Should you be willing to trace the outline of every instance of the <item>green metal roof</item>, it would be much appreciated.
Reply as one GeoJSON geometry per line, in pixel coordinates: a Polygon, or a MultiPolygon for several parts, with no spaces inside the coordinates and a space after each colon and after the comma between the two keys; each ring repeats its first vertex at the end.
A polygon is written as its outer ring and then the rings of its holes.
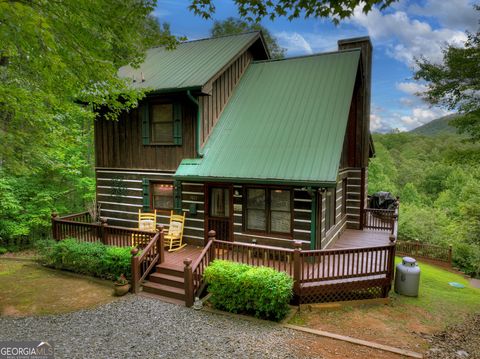
{"type": "Polygon", "coordinates": [[[132,78],[132,86],[140,88],[149,88],[155,91],[189,89],[196,88],[203,86],[237,55],[260,38],[260,31],[241,34],[179,43],[174,50],[168,50],[163,47],[158,47],[148,50],[144,61],[137,70],[128,65],[119,69],[118,76],[125,78],[132,78]],[[145,81],[142,82],[142,73],[145,81]]]}
{"type": "Polygon", "coordinates": [[[182,161],[175,175],[177,179],[246,182],[306,184],[328,186],[336,181],[360,54],[360,50],[351,50],[282,60],[255,62],[249,66],[219,120],[204,148],[204,157],[200,159],[182,161]]]}

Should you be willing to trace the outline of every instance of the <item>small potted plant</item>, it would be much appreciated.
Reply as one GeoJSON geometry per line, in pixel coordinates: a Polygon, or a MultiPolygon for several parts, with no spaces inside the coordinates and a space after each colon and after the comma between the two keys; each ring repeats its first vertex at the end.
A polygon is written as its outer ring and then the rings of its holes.
{"type": "Polygon", "coordinates": [[[122,296],[126,294],[129,290],[130,288],[130,284],[129,284],[127,279],[124,274],[121,274],[114,283],[114,294],[117,296],[122,296]]]}

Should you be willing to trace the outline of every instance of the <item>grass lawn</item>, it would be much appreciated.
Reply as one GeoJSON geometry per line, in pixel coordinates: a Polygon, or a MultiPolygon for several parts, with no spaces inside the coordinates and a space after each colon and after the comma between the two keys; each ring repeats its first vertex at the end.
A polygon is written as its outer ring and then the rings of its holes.
{"type": "Polygon", "coordinates": [[[41,315],[63,313],[100,305],[114,300],[113,291],[111,282],[45,268],[34,262],[0,258],[0,316],[18,316],[41,315]]]}
{"type": "MultiPolygon", "coordinates": [[[[480,289],[474,288],[460,275],[420,262],[421,274],[419,298],[414,298],[397,295],[393,290],[390,294],[391,300],[388,305],[365,305],[356,307],[348,306],[335,310],[317,309],[310,311],[304,311],[296,315],[289,323],[323,330],[389,345],[421,352],[428,348],[430,334],[444,329],[449,324],[460,322],[471,313],[480,312],[480,289]],[[448,282],[458,282],[464,284],[466,288],[460,289],[450,286],[448,282]]],[[[400,258],[396,258],[396,263],[400,262],[400,258]]]]}

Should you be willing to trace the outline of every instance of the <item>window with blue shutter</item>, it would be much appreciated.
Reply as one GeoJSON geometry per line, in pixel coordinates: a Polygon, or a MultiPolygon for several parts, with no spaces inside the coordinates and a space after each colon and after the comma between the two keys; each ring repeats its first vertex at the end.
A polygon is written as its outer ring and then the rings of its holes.
{"type": "Polygon", "coordinates": [[[182,108],[180,102],[168,103],[154,102],[146,105],[142,112],[142,129],[143,145],[182,145],[182,108]]]}

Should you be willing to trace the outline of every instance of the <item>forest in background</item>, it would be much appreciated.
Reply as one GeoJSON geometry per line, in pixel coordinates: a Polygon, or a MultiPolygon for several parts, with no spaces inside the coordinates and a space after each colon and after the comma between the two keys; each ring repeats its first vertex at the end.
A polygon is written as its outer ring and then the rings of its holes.
{"type": "Polygon", "coordinates": [[[422,242],[445,246],[452,244],[454,264],[467,273],[476,276],[480,275],[480,185],[480,145],[465,141],[463,137],[456,134],[444,133],[432,136],[426,136],[406,132],[402,133],[380,134],[373,135],[376,152],[376,157],[371,160],[369,168],[369,194],[379,191],[388,191],[400,197],[399,228],[399,239],[408,241],[417,240],[422,242]]]}

